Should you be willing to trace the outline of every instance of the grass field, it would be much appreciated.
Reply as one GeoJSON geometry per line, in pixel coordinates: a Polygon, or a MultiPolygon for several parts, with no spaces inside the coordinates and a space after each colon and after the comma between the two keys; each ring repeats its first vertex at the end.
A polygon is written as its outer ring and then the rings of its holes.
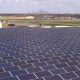
{"type": "Polygon", "coordinates": [[[49,20],[37,19],[38,20],[34,19],[36,20],[23,20],[29,23],[32,23],[42,25],[49,25],[53,27],[57,25],[62,26],[80,26],[80,20],[49,20]]]}
{"type": "Polygon", "coordinates": [[[53,27],[56,26],[80,26],[80,20],[63,20],[57,19],[59,20],[49,19],[10,19],[6,18],[8,19],[0,19],[3,20],[12,20],[16,22],[20,22],[21,24],[21,22],[28,23],[26,22],[31,23],[41,25],[48,25],[53,27]]]}

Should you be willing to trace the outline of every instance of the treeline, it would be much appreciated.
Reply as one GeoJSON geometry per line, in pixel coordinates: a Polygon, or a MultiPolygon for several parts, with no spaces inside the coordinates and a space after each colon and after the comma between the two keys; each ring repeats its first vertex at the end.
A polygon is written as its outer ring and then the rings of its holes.
{"type": "Polygon", "coordinates": [[[20,17],[33,16],[36,18],[40,18],[45,17],[43,18],[50,17],[52,18],[57,17],[69,17],[74,18],[75,16],[76,19],[80,19],[80,14],[0,14],[0,16],[7,16],[5,17],[10,16],[8,17],[12,16],[11,17],[15,16],[16,17],[20,17]]]}

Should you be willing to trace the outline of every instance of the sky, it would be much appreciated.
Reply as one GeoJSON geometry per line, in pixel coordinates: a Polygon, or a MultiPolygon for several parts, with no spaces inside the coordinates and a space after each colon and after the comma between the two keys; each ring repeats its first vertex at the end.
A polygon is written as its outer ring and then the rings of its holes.
{"type": "Polygon", "coordinates": [[[23,13],[36,12],[41,10],[46,11],[50,13],[80,13],[80,0],[0,0],[0,13],[23,13]]]}

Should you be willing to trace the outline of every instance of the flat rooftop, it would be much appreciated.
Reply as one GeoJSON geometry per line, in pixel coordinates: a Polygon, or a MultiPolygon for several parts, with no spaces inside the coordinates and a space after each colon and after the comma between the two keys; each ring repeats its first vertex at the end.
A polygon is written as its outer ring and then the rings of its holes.
{"type": "Polygon", "coordinates": [[[0,80],[80,80],[80,28],[51,28],[47,29],[39,28],[31,28],[22,27],[18,28],[12,28],[0,29],[0,80]]]}

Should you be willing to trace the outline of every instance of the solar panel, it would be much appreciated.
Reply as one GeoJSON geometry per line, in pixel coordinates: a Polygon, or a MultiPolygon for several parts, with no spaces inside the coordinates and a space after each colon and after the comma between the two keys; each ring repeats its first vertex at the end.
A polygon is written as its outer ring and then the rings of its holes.
{"type": "Polygon", "coordinates": [[[12,28],[0,29],[0,80],[80,80],[80,35],[79,37],[80,32],[80,28],[48,28],[50,29],[36,28],[21,27],[19,28],[12,28]]]}

